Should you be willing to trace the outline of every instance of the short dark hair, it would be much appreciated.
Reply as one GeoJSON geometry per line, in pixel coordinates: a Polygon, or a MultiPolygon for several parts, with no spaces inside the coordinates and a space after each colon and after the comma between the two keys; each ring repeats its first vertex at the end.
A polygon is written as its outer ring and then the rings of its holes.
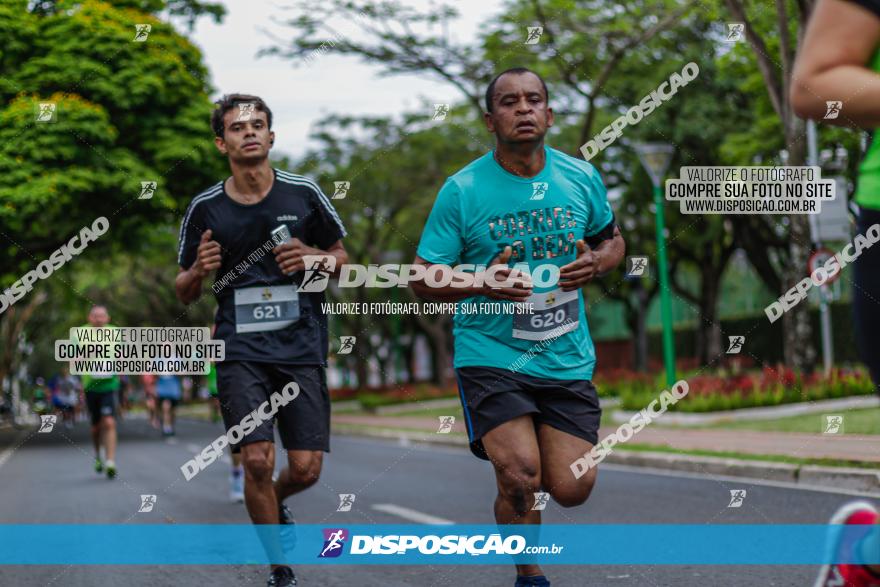
{"type": "Polygon", "coordinates": [[[260,97],[251,95],[236,93],[223,95],[220,99],[215,102],[215,108],[212,113],[211,118],[211,125],[214,132],[217,137],[223,137],[225,129],[223,119],[226,113],[234,108],[239,104],[246,103],[255,103],[255,111],[261,111],[266,113],[268,126],[270,130],[272,126],[272,112],[266,104],[260,97]]]}
{"type": "Polygon", "coordinates": [[[496,83],[504,74],[517,74],[519,75],[527,73],[534,74],[541,82],[545,94],[545,98],[549,103],[549,92],[546,84],[543,78],[537,73],[525,67],[514,67],[501,72],[496,75],[488,85],[485,95],[485,103],[487,112],[492,113],[492,98],[495,88],[496,83]]]}

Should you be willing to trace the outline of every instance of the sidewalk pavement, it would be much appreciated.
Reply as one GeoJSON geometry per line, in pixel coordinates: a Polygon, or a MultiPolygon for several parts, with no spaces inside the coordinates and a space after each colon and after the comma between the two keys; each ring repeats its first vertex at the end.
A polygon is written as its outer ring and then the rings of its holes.
{"type": "MultiPolygon", "coordinates": [[[[880,468],[880,436],[868,435],[816,434],[740,430],[706,429],[673,429],[648,426],[632,438],[631,443],[654,445],[689,451],[699,450],[759,455],[775,455],[806,459],[832,459],[844,461],[876,462],[880,468]]],[[[404,429],[435,433],[439,427],[439,418],[412,416],[400,417],[353,414],[339,414],[332,417],[333,423],[387,429],[404,429]]],[[[466,434],[465,424],[459,417],[453,427],[453,432],[466,434]]],[[[615,428],[606,426],[599,430],[600,439],[614,432],[615,428]]]]}

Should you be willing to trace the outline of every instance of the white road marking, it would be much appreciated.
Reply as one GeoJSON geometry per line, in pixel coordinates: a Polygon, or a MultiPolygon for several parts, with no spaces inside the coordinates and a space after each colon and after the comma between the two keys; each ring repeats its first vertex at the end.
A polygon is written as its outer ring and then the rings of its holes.
{"type": "Polygon", "coordinates": [[[18,444],[25,434],[26,433],[20,433],[14,437],[12,442],[10,446],[0,453],[0,467],[2,467],[11,457],[18,447],[18,444]]]}
{"type": "Polygon", "coordinates": [[[173,438],[166,438],[165,441],[166,444],[171,445],[177,445],[178,443],[177,439],[173,438]]]}
{"type": "Polygon", "coordinates": [[[186,449],[191,452],[196,453],[200,453],[202,449],[203,448],[193,443],[189,443],[186,445],[186,449]]]}
{"type": "Polygon", "coordinates": [[[453,525],[453,521],[423,513],[416,510],[393,504],[375,504],[371,506],[372,509],[400,517],[412,521],[423,524],[440,525],[453,525]]]}

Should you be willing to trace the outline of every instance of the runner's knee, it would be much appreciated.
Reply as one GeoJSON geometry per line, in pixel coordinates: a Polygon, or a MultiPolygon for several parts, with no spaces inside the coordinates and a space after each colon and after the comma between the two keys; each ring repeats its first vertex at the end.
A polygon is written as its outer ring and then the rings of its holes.
{"type": "Polygon", "coordinates": [[[560,506],[568,508],[581,505],[588,499],[594,485],[594,477],[588,479],[568,482],[564,485],[553,487],[549,490],[552,497],[560,506]]]}
{"type": "Polygon", "coordinates": [[[510,503],[514,510],[520,513],[527,511],[531,508],[534,492],[538,491],[540,484],[539,466],[527,460],[523,460],[497,471],[496,473],[499,489],[499,496],[510,503]]]}
{"type": "Polygon", "coordinates": [[[322,453],[316,451],[305,458],[289,458],[289,469],[291,478],[299,485],[310,486],[318,481],[322,468],[322,453]]]}
{"type": "Polygon", "coordinates": [[[273,463],[263,454],[254,454],[250,453],[243,456],[243,463],[247,477],[259,483],[271,482],[274,469],[273,463]]]}

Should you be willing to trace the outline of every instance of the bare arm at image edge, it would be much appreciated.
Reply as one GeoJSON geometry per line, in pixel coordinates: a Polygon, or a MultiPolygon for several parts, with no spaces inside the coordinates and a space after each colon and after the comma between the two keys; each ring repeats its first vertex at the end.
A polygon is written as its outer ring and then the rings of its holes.
{"type": "Polygon", "coordinates": [[[800,117],[821,120],[825,123],[843,126],[853,126],[870,129],[880,126],[880,73],[871,69],[880,38],[880,1],[820,0],[814,9],[794,69],[790,97],[793,109],[800,117]],[[825,119],[828,101],[842,101],[842,108],[837,118],[825,119]]]}

